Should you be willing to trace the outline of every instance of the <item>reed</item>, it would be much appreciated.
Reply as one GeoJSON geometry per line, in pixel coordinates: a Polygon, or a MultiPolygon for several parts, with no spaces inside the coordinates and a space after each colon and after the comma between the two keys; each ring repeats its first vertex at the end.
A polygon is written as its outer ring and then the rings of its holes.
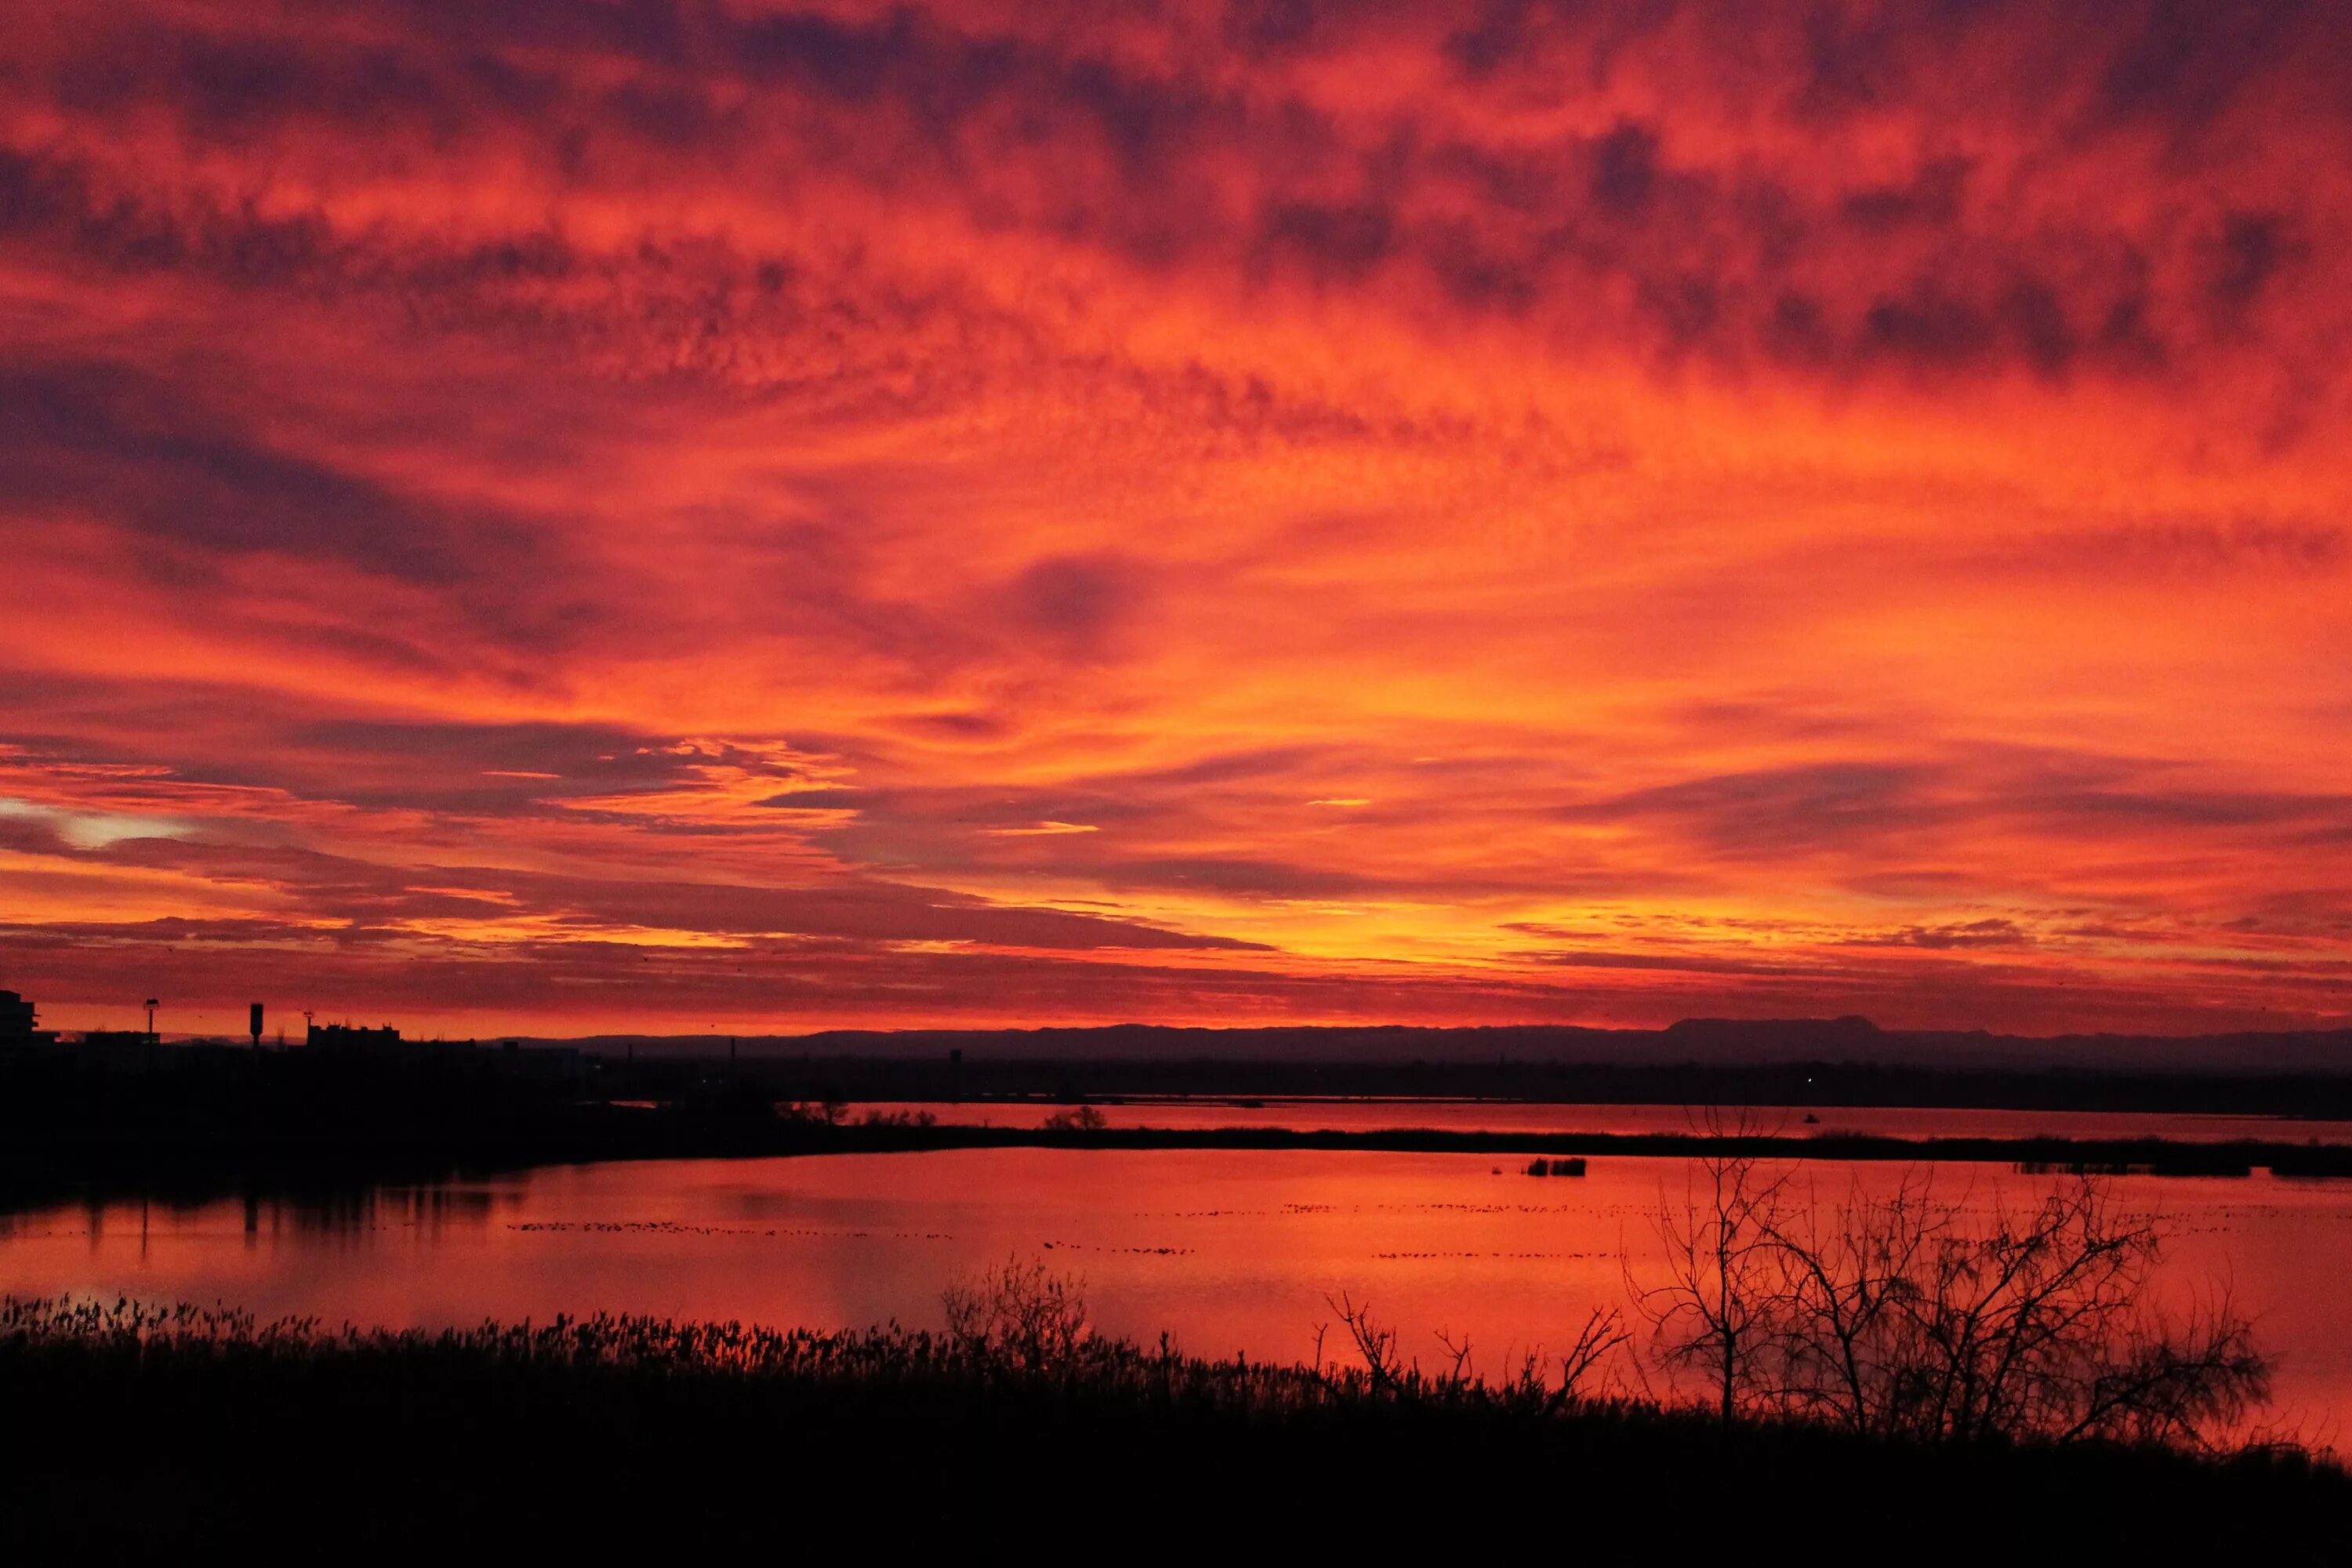
{"type": "MultiPolygon", "coordinates": [[[[1517,1374],[1491,1381],[1386,1355],[1379,1367],[1273,1363],[1075,1334],[1045,1357],[1009,1353],[996,1336],[884,1326],[844,1332],[611,1314],[423,1331],[259,1318],[229,1307],[13,1299],[0,1304],[0,1395],[21,1444],[0,1477],[0,1533],[23,1551],[123,1555],[200,1544],[260,1551],[445,1552],[450,1543],[613,1556],[711,1545],[805,1550],[814,1529],[854,1529],[897,1551],[1128,1540],[1255,1550],[1474,1550],[1520,1538],[1534,1515],[1570,1531],[1580,1556],[1686,1555],[1692,1529],[1742,1531],[1904,1530],[1930,1516],[2006,1521],[2005,1559],[2210,1550],[2327,1562],[2352,1549],[2352,1482],[2322,1458],[2271,1447],[2205,1456],[2119,1445],[1920,1444],[1768,1419],[1721,1429],[1706,1415],[1616,1391],[1593,1397],[1517,1374]]],[[[1942,1560],[1942,1539],[1906,1551],[1908,1561],[1942,1560]]]]}

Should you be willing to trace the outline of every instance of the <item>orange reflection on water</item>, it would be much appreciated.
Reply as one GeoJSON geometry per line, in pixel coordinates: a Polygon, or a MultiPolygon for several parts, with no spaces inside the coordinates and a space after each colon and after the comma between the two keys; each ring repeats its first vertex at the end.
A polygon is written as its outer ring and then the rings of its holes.
{"type": "MultiPolygon", "coordinates": [[[[1624,1273],[1655,1272],[1659,1205],[1682,1198],[1684,1161],[1596,1157],[1583,1180],[1528,1178],[1513,1159],[1381,1152],[1090,1151],[1013,1149],[771,1160],[653,1162],[551,1168],[465,1183],[353,1191],[334,1198],[236,1197],[181,1207],[137,1200],[44,1208],[0,1219],[0,1288],[17,1294],[68,1292],[238,1304],[265,1316],[303,1312],[334,1321],[431,1326],[610,1310],[827,1327],[887,1322],[936,1328],[946,1281],[1013,1255],[1038,1256],[1085,1279],[1099,1331],[1150,1341],[1164,1329],[1194,1352],[1303,1360],[1340,1291],[1370,1304],[1424,1358],[1439,1356],[1438,1330],[1472,1342],[1481,1365],[1498,1371],[1513,1352],[1566,1344],[1591,1307],[1625,1304],[1624,1273]]],[[[2279,1363],[2275,1414],[2324,1438],[2352,1405],[2352,1310],[2333,1283],[2352,1275],[2352,1184],[2246,1179],[2116,1178],[2122,1206],[2164,1216],[2171,1233],[2164,1289],[2182,1299],[2224,1277],[2279,1363]]],[[[1937,1191],[1976,1211],[2036,1201],[2051,1182],[1990,1165],[1939,1169],[1937,1191]]],[[[1893,1187],[1904,1166],[1805,1163],[1795,1184],[1824,1202],[1893,1187]]]]}

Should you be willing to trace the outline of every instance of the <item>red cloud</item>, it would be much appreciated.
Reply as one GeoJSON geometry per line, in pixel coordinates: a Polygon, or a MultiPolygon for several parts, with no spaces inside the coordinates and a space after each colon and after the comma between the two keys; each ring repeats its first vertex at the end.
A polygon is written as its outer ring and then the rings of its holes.
{"type": "Polygon", "coordinates": [[[68,1026],[159,986],[227,1009],[266,980],[316,1002],[534,1029],[708,1014],[745,1024],[1176,1017],[1620,1018],[1765,1011],[2032,1028],[2344,1017],[2346,587],[2348,234],[2347,14],[2328,5],[1855,5],[1770,15],[1699,5],[933,6],[146,5],[51,6],[19,28],[0,100],[0,966],[68,1026]]]}

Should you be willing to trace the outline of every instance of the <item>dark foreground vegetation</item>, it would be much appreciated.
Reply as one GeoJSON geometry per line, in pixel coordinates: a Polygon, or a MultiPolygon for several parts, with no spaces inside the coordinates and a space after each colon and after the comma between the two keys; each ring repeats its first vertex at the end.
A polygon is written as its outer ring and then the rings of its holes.
{"type": "Polygon", "coordinates": [[[1783,1417],[1719,1423],[1706,1410],[1579,1393],[1574,1381],[1424,1375],[1391,1359],[1339,1369],[1219,1362],[1086,1336],[1071,1303],[1028,1289],[1026,1315],[968,1290],[945,1335],[882,1330],[832,1334],[612,1317],[428,1335],[259,1323],[234,1312],[11,1301],[0,1316],[0,1384],[16,1453],[0,1476],[0,1530],[16,1552],[128,1553],[204,1545],[341,1560],[420,1552],[674,1552],[720,1542],[800,1555],[857,1542],[877,1552],[1020,1551],[1043,1556],[1360,1550],[1542,1553],[1567,1562],[1778,1561],[1857,1551],[1895,1561],[2183,1561],[2206,1552],[2278,1562],[2341,1561],[2352,1487],[2338,1469],[2284,1448],[2199,1457],[2152,1445],[1880,1436],[1783,1417]]]}
{"type": "Polygon", "coordinates": [[[1427,1370],[1398,1329],[1341,1295],[1304,1364],[1203,1359],[1094,1335],[1080,1279],[1016,1258],[945,1289],[943,1334],[887,1328],[830,1333],[609,1317],[426,1334],[256,1321],[233,1310],[12,1300],[0,1306],[0,1405],[24,1444],[0,1479],[0,1522],[15,1548],[109,1556],[219,1545],[369,1556],[446,1548],[668,1553],[717,1542],[779,1551],[857,1531],[896,1552],[1154,1549],[1495,1552],[1538,1529],[1580,1561],[1786,1555],[1862,1540],[1906,1561],[2179,1561],[2190,1553],[2337,1562],[2352,1546],[2352,1484],[2337,1468],[2260,1426],[2272,1366],[2223,1290],[2184,1300],[2158,1289],[2164,1235],[2085,1177],[2021,1208],[1940,1198],[1929,1174],[1826,1208],[1799,1201],[1722,1126],[1657,1224],[1664,1262],[1555,1345],[1482,1373],[1468,1342],[1436,1334],[1427,1370]]]}

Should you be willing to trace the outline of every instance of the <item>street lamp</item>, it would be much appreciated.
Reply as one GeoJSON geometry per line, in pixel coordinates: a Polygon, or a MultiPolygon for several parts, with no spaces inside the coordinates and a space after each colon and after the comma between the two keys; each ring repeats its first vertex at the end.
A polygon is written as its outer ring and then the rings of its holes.
{"type": "Polygon", "coordinates": [[[145,1000],[144,1005],[147,1013],[147,1027],[146,1031],[150,1044],[155,1041],[155,1030],[154,1016],[156,1009],[160,1005],[157,999],[152,997],[145,1000]]]}

